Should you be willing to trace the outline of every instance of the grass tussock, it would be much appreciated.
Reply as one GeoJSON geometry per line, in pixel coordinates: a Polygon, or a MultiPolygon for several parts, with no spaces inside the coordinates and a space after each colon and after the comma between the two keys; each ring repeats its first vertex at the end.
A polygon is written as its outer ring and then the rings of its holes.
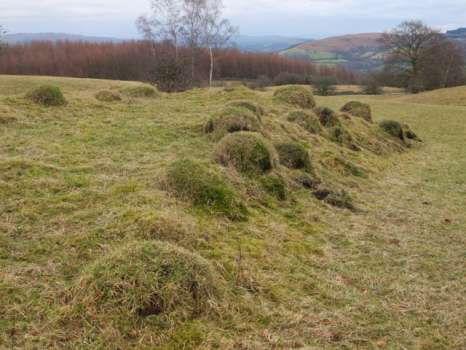
{"type": "Polygon", "coordinates": [[[317,115],[320,121],[321,125],[322,125],[327,128],[336,127],[337,127],[341,126],[341,122],[337,114],[331,109],[327,107],[318,107],[314,109],[315,114],[317,115]]]}
{"type": "Polygon", "coordinates": [[[313,96],[311,91],[307,88],[302,86],[287,86],[279,88],[275,91],[274,96],[275,100],[279,102],[289,104],[289,105],[306,109],[310,109],[315,107],[316,103],[313,96]]]}
{"type": "Polygon", "coordinates": [[[123,91],[127,96],[131,97],[136,98],[156,98],[160,96],[160,94],[154,87],[150,86],[138,86],[136,87],[127,88],[123,91]]]}
{"type": "Polygon", "coordinates": [[[302,169],[311,173],[312,169],[311,159],[309,153],[301,144],[294,142],[291,143],[283,143],[275,145],[275,147],[279,156],[280,163],[288,168],[293,169],[302,169]]]}
{"type": "Polygon", "coordinates": [[[372,121],[372,114],[370,106],[368,104],[357,101],[351,101],[347,103],[341,108],[341,111],[349,114],[352,116],[361,118],[371,123],[372,121]]]}
{"type": "Polygon", "coordinates": [[[166,176],[166,184],[170,192],[181,199],[190,201],[194,205],[202,208],[215,215],[222,215],[235,220],[241,220],[245,218],[247,214],[247,210],[241,202],[232,188],[218,175],[211,170],[205,165],[199,162],[187,159],[183,159],[174,162],[169,166],[166,176]]]}
{"type": "Polygon", "coordinates": [[[151,316],[156,316],[177,312],[177,319],[191,319],[208,313],[212,311],[213,300],[218,298],[221,281],[208,261],[194,253],[169,243],[140,241],[129,243],[100,258],[83,272],[72,291],[73,297],[73,307],[83,312],[83,317],[90,322],[94,321],[96,317],[101,319],[111,314],[113,319],[116,314],[118,323],[124,324],[127,320],[135,320],[151,316]]]}
{"type": "Polygon", "coordinates": [[[300,110],[296,110],[290,112],[287,117],[287,120],[297,124],[312,134],[320,134],[322,131],[322,127],[318,118],[314,113],[310,111],[300,110]]]}
{"type": "Polygon", "coordinates": [[[234,101],[229,104],[229,106],[235,108],[237,107],[246,109],[253,113],[260,120],[265,114],[263,107],[259,104],[253,101],[249,100],[237,100],[239,101],[234,101]]]}
{"type": "Polygon", "coordinates": [[[95,98],[99,101],[104,102],[117,102],[122,100],[121,96],[118,93],[107,90],[103,90],[101,91],[100,91],[95,94],[95,98]]]}
{"type": "Polygon", "coordinates": [[[249,109],[237,106],[227,106],[219,115],[212,118],[207,122],[204,128],[205,132],[213,135],[215,139],[219,140],[227,134],[243,131],[260,132],[262,129],[262,125],[257,115],[249,109]]]}
{"type": "Polygon", "coordinates": [[[238,132],[240,133],[230,134],[223,138],[217,146],[216,153],[216,158],[219,163],[226,166],[233,166],[239,172],[248,175],[253,175],[264,174],[274,169],[277,163],[276,152],[272,145],[264,138],[260,134],[248,132],[238,132]]]}
{"type": "Polygon", "coordinates": [[[66,104],[65,98],[59,87],[51,85],[42,85],[29,92],[26,96],[26,98],[37,104],[48,107],[51,106],[62,106],[66,104]]]}
{"type": "Polygon", "coordinates": [[[393,137],[402,140],[403,142],[405,138],[402,126],[399,122],[392,120],[384,120],[379,124],[383,131],[389,135],[393,137]]]}

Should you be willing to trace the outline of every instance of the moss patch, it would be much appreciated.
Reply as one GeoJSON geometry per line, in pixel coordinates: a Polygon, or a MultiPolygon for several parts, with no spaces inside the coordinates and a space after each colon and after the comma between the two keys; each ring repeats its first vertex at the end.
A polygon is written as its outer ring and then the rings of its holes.
{"type": "Polygon", "coordinates": [[[308,152],[303,146],[298,143],[282,143],[275,145],[275,147],[278,153],[281,164],[291,169],[303,169],[307,171],[311,171],[312,169],[311,160],[308,152]]]}
{"type": "Polygon", "coordinates": [[[66,101],[59,87],[50,85],[43,85],[29,92],[26,96],[26,98],[37,104],[45,106],[62,106],[66,104],[66,101]]]}
{"type": "Polygon", "coordinates": [[[347,103],[341,108],[341,111],[349,114],[353,116],[362,118],[368,122],[372,122],[372,116],[371,109],[369,105],[358,101],[351,101],[347,103]]]}
{"type": "Polygon", "coordinates": [[[316,107],[316,104],[312,92],[308,88],[301,86],[288,86],[277,89],[274,94],[274,98],[276,101],[299,107],[308,109],[316,107]]]}
{"type": "Polygon", "coordinates": [[[289,113],[287,117],[288,121],[296,123],[312,134],[318,134],[322,131],[322,127],[318,118],[314,113],[308,111],[300,110],[296,110],[289,113]]]}
{"type": "Polygon", "coordinates": [[[269,172],[276,166],[276,152],[270,144],[260,135],[256,133],[246,132],[241,132],[230,134],[223,138],[217,147],[216,154],[216,158],[218,162],[224,165],[230,165],[234,167],[241,173],[249,175],[262,174],[269,172]]]}
{"type": "Polygon", "coordinates": [[[246,208],[240,202],[234,192],[218,175],[214,173],[201,163],[186,159],[176,161],[170,165],[167,171],[167,178],[166,180],[168,188],[178,198],[191,201],[194,205],[207,210],[212,214],[223,215],[234,220],[240,220],[245,219],[247,212],[246,208]]]}

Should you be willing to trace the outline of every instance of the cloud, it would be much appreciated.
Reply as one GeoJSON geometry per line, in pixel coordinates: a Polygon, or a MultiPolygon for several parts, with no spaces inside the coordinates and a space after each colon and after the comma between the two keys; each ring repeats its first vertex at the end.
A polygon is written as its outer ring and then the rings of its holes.
{"type": "MultiPolygon", "coordinates": [[[[386,29],[405,19],[418,18],[438,28],[446,29],[461,25],[465,26],[466,0],[414,0],[410,1],[400,0],[383,1],[363,0],[225,0],[225,14],[235,24],[241,27],[243,33],[257,34],[320,35],[362,31],[378,31],[386,29]]],[[[6,24],[10,31],[32,31],[37,32],[46,31],[75,32],[87,34],[128,36],[135,35],[134,21],[139,15],[148,11],[150,0],[0,0],[0,23],[6,24]]]]}

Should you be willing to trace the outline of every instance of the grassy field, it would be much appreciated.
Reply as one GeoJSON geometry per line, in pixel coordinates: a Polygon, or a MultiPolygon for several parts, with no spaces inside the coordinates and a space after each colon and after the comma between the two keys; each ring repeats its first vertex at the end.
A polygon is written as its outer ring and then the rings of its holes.
{"type": "MultiPolygon", "coordinates": [[[[321,135],[311,135],[285,118],[291,107],[273,100],[271,91],[257,92],[241,87],[230,89],[199,89],[177,94],[161,94],[155,98],[135,97],[130,93],[139,83],[73,79],[1,76],[0,85],[0,349],[375,349],[458,350],[466,348],[465,234],[466,230],[466,107],[442,94],[437,98],[417,96],[414,104],[409,97],[393,95],[317,97],[317,103],[337,110],[351,99],[371,104],[375,121],[393,119],[410,125],[425,142],[406,149],[380,133],[377,127],[352,118],[341,122],[369,148],[358,152],[330,141],[321,135]],[[244,176],[215,162],[216,140],[204,133],[204,124],[229,102],[241,99],[254,100],[264,108],[263,133],[272,143],[296,141],[311,152],[314,171],[329,188],[345,189],[354,200],[355,210],[339,209],[321,201],[291,180],[299,174],[281,166],[272,172],[285,180],[288,189],[287,200],[279,200],[260,187],[261,176],[244,176]],[[212,214],[167,190],[167,170],[176,160],[186,158],[198,160],[227,183],[248,210],[247,222],[212,214]],[[168,293],[174,301],[173,312],[141,311],[137,292],[144,287],[150,273],[136,269],[139,261],[152,251],[137,248],[154,241],[165,241],[194,253],[191,257],[178,248],[169,250],[183,279],[193,271],[203,274],[188,289],[206,285],[205,294],[196,294],[194,307],[177,294],[177,281],[165,284],[159,294],[168,293]],[[24,98],[28,91],[44,83],[52,83],[60,87],[69,103],[62,107],[41,107],[24,98]],[[105,89],[119,94],[123,100],[109,103],[96,100],[95,93],[105,89]],[[179,254],[192,262],[176,261],[179,254]],[[186,309],[201,309],[188,315],[186,309]]],[[[167,264],[161,278],[169,277],[172,266],[167,264]]]]}

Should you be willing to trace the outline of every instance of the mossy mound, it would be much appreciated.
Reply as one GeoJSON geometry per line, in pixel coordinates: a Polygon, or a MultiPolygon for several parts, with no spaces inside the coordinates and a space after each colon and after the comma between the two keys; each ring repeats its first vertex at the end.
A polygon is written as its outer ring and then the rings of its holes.
{"type": "Polygon", "coordinates": [[[307,109],[314,108],[316,105],[312,92],[308,88],[301,86],[288,86],[279,88],[275,91],[274,96],[275,100],[291,105],[307,109]]]}
{"type": "Polygon", "coordinates": [[[123,90],[125,94],[131,97],[138,98],[155,98],[159,97],[159,93],[154,87],[148,86],[136,86],[138,87],[134,87],[123,90]]]}
{"type": "Polygon", "coordinates": [[[248,131],[257,132],[261,131],[261,123],[257,116],[248,109],[241,107],[233,106],[229,106],[222,111],[219,116],[211,118],[206,124],[204,128],[205,132],[212,134],[218,139],[220,139],[227,134],[242,131],[248,131]]]}
{"type": "Polygon", "coordinates": [[[379,124],[383,131],[384,131],[391,136],[399,139],[403,141],[405,139],[403,130],[402,126],[399,122],[392,120],[384,120],[379,124]]]}
{"type": "Polygon", "coordinates": [[[77,285],[73,290],[75,297],[75,305],[82,310],[91,310],[95,318],[95,312],[101,314],[112,313],[112,316],[119,315],[123,320],[137,318],[167,314],[175,312],[182,318],[189,319],[208,313],[211,309],[212,301],[218,296],[219,279],[208,261],[196,254],[171,244],[157,241],[151,242],[143,241],[130,243],[100,258],[85,270],[77,285]]]}
{"type": "Polygon", "coordinates": [[[338,190],[334,191],[327,188],[320,188],[313,193],[316,198],[330,205],[338,208],[347,209],[353,210],[355,208],[351,196],[344,190],[338,190]]]}
{"type": "Polygon", "coordinates": [[[265,191],[277,199],[281,201],[286,200],[287,196],[287,188],[286,183],[283,178],[277,175],[265,175],[260,180],[262,186],[265,191]]]}
{"type": "Polygon", "coordinates": [[[299,143],[292,142],[290,143],[283,143],[275,145],[279,158],[281,164],[291,169],[303,169],[307,171],[311,171],[312,169],[311,160],[308,151],[299,143]]]}
{"type": "Polygon", "coordinates": [[[99,91],[95,96],[96,99],[102,102],[115,102],[120,101],[122,100],[121,96],[117,93],[111,91],[105,90],[101,90],[103,91],[99,91]]]}
{"type": "Polygon", "coordinates": [[[37,104],[45,106],[62,106],[66,104],[66,101],[59,87],[50,85],[43,85],[29,92],[26,96],[26,98],[32,101],[37,104]]]}
{"type": "Polygon", "coordinates": [[[318,118],[314,113],[302,110],[296,110],[289,113],[287,117],[288,121],[296,123],[309,132],[313,134],[318,134],[322,132],[322,127],[318,118]]]}
{"type": "Polygon", "coordinates": [[[329,128],[334,127],[341,126],[341,122],[338,117],[338,116],[332,109],[325,107],[319,107],[314,109],[315,114],[318,116],[320,122],[324,127],[329,128]]]}
{"type": "Polygon", "coordinates": [[[257,103],[247,100],[237,100],[239,101],[234,101],[229,104],[230,107],[237,107],[246,109],[253,113],[260,119],[265,113],[264,109],[257,103]]]}
{"type": "Polygon", "coordinates": [[[371,107],[367,104],[357,101],[353,101],[346,103],[341,109],[341,111],[349,114],[353,116],[362,118],[368,122],[372,122],[372,118],[371,107]]]}
{"type": "Polygon", "coordinates": [[[265,174],[275,168],[277,163],[276,152],[272,146],[259,134],[250,132],[240,132],[225,136],[218,145],[216,151],[216,158],[218,162],[226,166],[231,165],[241,173],[249,175],[265,174]]]}
{"type": "Polygon", "coordinates": [[[181,199],[191,201],[194,205],[204,209],[215,215],[223,215],[233,220],[242,220],[246,218],[247,214],[247,209],[243,206],[230,186],[225,183],[221,177],[211,171],[204,165],[198,162],[187,159],[183,159],[174,162],[169,167],[167,171],[166,181],[169,190],[177,197],[181,199]]]}

